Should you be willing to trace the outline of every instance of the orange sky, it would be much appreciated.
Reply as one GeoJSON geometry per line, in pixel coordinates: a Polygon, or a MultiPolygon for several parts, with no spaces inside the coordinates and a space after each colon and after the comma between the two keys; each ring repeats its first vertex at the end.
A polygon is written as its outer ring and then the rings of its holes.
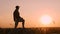
{"type": "MultiPolygon", "coordinates": [[[[47,26],[52,27],[52,26],[55,27],[60,27],[60,0],[0,0],[0,27],[3,28],[9,28],[14,27],[13,15],[14,9],[15,11],[15,6],[18,5],[22,7],[19,9],[20,14],[25,20],[25,27],[41,27],[45,25],[42,25],[39,21],[40,17],[45,14],[47,14],[51,16],[55,22],[55,24],[51,24],[47,26]]],[[[18,27],[22,26],[21,25],[21,23],[19,23],[18,27]]]]}

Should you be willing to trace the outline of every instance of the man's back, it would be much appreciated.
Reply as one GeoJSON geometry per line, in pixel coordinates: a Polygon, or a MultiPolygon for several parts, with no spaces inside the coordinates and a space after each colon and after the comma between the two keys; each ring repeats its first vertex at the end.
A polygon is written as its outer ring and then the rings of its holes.
{"type": "Polygon", "coordinates": [[[13,14],[14,20],[15,21],[19,19],[20,18],[18,9],[16,8],[13,14]]]}

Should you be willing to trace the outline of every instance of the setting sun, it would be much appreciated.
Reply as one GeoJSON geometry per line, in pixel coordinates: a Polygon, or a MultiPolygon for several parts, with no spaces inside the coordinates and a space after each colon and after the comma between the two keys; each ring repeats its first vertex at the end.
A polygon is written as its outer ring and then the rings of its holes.
{"type": "Polygon", "coordinates": [[[43,15],[42,17],[41,15],[40,21],[42,24],[47,25],[51,23],[52,22],[52,18],[48,15],[43,15]]]}

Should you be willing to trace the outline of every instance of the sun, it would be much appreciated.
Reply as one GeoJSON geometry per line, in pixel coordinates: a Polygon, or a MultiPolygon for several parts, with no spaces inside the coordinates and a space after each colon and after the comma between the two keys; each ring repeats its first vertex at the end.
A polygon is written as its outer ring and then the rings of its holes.
{"type": "Polygon", "coordinates": [[[51,23],[52,22],[52,18],[48,15],[44,15],[40,17],[40,22],[45,25],[47,25],[51,23]]]}

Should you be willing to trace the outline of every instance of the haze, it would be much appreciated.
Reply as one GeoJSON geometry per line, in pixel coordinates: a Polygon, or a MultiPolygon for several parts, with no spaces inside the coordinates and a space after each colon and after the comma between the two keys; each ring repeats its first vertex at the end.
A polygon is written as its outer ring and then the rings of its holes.
{"type": "MultiPolygon", "coordinates": [[[[44,27],[44,25],[42,25],[39,21],[41,16],[45,14],[51,15],[50,16],[54,19],[52,20],[56,23],[55,24],[51,23],[51,24],[47,26],[49,27],[60,27],[60,0],[0,0],[0,27],[3,28],[13,28],[14,26],[13,13],[15,9],[15,6],[18,5],[20,6],[19,13],[20,11],[21,18],[22,16],[25,20],[25,27],[44,27]]],[[[21,27],[21,23],[19,23],[18,27],[21,27]]]]}

